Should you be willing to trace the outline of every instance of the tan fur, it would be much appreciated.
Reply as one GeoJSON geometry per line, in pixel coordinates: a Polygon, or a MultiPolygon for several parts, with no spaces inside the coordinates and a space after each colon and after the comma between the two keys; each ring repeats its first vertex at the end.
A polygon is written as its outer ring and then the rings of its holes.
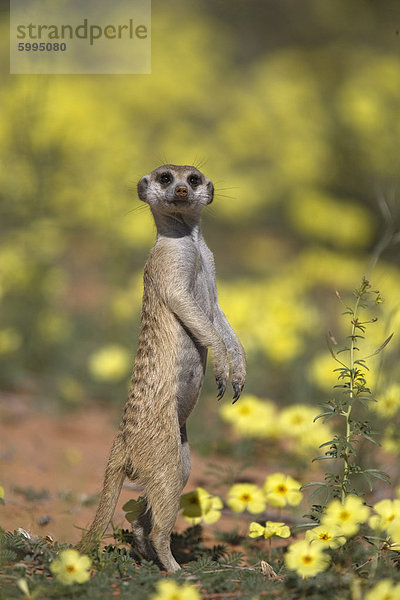
{"type": "Polygon", "coordinates": [[[212,349],[215,373],[220,397],[224,394],[229,371],[229,357],[232,365],[232,381],[235,401],[239,397],[246,375],[244,350],[217,303],[213,257],[202,237],[200,230],[200,212],[213,198],[213,185],[198,170],[190,166],[164,165],[141,179],[138,185],[139,197],[150,205],[157,228],[157,240],[144,269],[144,288],[140,336],[129,396],[118,433],[111,450],[99,504],[94,520],[79,546],[81,550],[88,550],[99,542],[112,517],[125,476],[138,481],[144,487],[146,507],[133,526],[137,553],[147,559],[155,560],[171,572],[180,568],[170,551],[170,535],[176,520],[181,492],[190,474],[190,459],[185,423],[198,398],[203,380],[208,349],[212,349]]]}

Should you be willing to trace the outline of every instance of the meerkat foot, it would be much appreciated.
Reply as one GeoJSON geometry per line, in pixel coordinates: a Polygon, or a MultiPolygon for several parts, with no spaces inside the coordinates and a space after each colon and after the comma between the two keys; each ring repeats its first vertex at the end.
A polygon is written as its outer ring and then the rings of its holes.
{"type": "Polygon", "coordinates": [[[157,527],[154,527],[152,533],[150,537],[153,546],[157,554],[158,559],[164,568],[169,572],[173,573],[177,571],[181,568],[173,556],[170,547],[170,534],[164,531],[160,531],[157,527]]]}

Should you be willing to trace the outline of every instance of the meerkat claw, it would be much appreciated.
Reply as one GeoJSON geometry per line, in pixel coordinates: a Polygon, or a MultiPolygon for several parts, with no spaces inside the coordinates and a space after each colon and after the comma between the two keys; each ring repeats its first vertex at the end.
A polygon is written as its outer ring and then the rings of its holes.
{"type": "Polygon", "coordinates": [[[217,380],[218,391],[217,398],[219,401],[224,396],[226,388],[222,380],[217,380]]]}
{"type": "Polygon", "coordinates": [[[239,384],[235,383],[231,384],[233,385],[234,393],[233,400],[232,404],[233,404],[239,399],[242,389],[242,388],[239,384]]]}

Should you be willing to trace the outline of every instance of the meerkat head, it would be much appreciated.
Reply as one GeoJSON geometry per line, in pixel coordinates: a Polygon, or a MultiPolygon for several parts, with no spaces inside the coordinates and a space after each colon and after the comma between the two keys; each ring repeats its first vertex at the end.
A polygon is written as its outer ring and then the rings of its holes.
{"type": "Polygon", "coordinates": [[[180,166],[167,164],[159,167],[147,175],[142,177],[138,183],[138,195],[141,200],[149,204],[152,210],[166,214],[170,213],[195,214],[199,213],[204,206],[209,204],[213,201],[214,188],[212,182],[208,179],[196,168],[192,166],[180,166]]]}

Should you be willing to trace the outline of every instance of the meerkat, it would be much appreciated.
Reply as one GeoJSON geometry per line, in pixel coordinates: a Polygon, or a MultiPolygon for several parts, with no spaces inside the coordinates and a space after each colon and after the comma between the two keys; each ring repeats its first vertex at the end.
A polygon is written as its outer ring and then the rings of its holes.
{"type": "Polygon", "coordinates": [[[176,520],[182,491],[190,475],[190,457],[185,422],[198,400],[204,377],[208,349],[212,351],[219,400],[224,395],[230,371],[234,403],[238,399],[245,383],[246,367],[244,350],[218,303],[213,255],[205,243],[200,228],[200,218],[203,208],[213,202],[214,190],[212,182],[193,166],[179,166],[166,164],[140,179],[137,187],[139,199],[149,204],[157,230],[157,238],[144,269],[144,288],[139,341],[128,398],[119,430],[113,443],[105,474],[104,483],[94,521],[83,537],[79,547],[86,551],[98,544],[112,518],[124,479],[138,480],[144,489],[143,510],[133,525],[136,551],[144,558],[155,561],[167,570],[173,572],[180,568],[170,550],[170,536],[176,520]]]}

